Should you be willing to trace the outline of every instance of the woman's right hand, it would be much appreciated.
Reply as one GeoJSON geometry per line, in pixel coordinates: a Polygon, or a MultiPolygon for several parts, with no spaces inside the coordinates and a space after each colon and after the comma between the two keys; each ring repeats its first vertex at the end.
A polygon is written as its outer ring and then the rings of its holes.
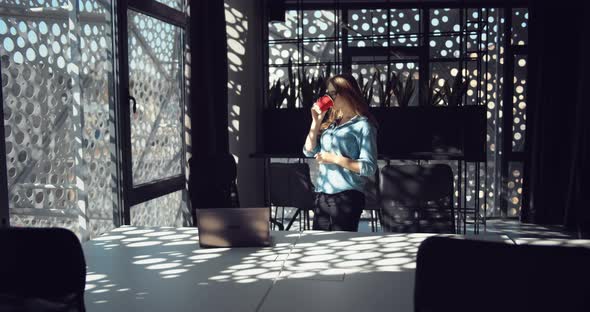
{"type": "Polygon", "coordinates": [[[322,112],[316,104],[314,104],[311,109],[312,121],[314,124],[318,125],[322,122],[324,117],[327,112],[327,110],[322,112]]]}
{"type": "Polygon", "coordinates": [[[311,110],[312,120],[309,132],[305,142],[304,149],[310,152],[314,151],[318,142],[317,138],[320,131],[321,123],[327,111],[322,112],[316,104],[313,104],[311,110]]]}

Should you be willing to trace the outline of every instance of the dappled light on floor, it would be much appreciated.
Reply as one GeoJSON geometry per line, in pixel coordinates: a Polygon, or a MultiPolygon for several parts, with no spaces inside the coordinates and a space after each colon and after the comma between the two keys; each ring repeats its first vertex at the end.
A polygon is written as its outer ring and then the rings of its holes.
{"type": "Polygon", "coordinates": [[[574,236],[565,232],[563,227],[557,226],[546,226],[534,224],[521,223],[517,220],[492,220],[489,222],[492,226],[486,231],[493,233],[502,233],[514,237],[526,237],[549,238],[561,238],[565,239],[570,238],[574,238],[574,236]]]}

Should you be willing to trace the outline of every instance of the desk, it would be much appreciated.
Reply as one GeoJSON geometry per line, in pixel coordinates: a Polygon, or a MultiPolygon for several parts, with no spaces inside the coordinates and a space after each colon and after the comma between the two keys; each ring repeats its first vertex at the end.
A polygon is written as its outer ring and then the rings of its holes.
{"type": "Polygon", "coordinates": [[[575,239],[553,238],[524,238],[513,238],[514,242],[519,245],[531,245],[554,246],[579,247],[590,248],[590,239],[575,239]]]}
{"type": "MultiPolygon", "coordinates": [[[[99,311],[371,311],[375,310],[400,311],[413,311],[413,296],[415,259],[418,245],[431,234],[401,234],[333,232],[272,232],[274,246],[265,248],[239,248],[199,249],[197,228],[137,228],[128,226],[119,228],[83,244],[88,270],[85,299],[88,312],[99,311]]],[[[478,235],[477,238],[511,242],[508,238],[497,235],[478,235]]]]}

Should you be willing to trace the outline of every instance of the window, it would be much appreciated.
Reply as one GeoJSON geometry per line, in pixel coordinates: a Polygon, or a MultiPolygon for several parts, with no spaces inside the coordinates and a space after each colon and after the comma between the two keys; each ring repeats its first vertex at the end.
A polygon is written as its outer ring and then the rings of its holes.
{"type": "MultiPolygon", "coordinates": [[[[374,91],[365,96],[372,107],[435,105],[448,105],[448,101],[427,97],[434,92],[439,91],[447,85],[452,88],[459,77],[464,80],[466,90],[460,105],[481,105],[487,107],[487,163],[479,169],[481,186],[475,187],[476,166],[467,166],[467,174],[465,204],[469,207],[474,207],[478,198],[480,213],[489,216],[519,216],[522,178],[518,156],[524,150],[526,94],[526,55],[528,10],[520,8],[462,7],[443,8],[426,6],[421,2],[414,7],[408,2],[396,4],[377,2],[365,4],[341,2],[332,9],[324,3],[314,11],[312,2],[301,3],[287,2],[285,22],[268,22],[267,52],[268,94],[266,108],[273,109],[304,107],[314,102],[303,90],[309,87],[309,82],[316,83],[320,77],[348,70],[356,77],[362,89],[374,91]],[[411,79],[416,88],[408,103],[399,103],[394,95],[388,102],[377,91],[394,74],[405,83],[411,79]],[[509,126],[503,121],[509,111],[513,122],[509,126]],[[504,92],[507,80],[514,81],[509,92],[504,92]],[[511,142],[504,143],[506,131],[510,131],[511,142]],[[504,107],[503,102],[514,103],[509,107],[504,107]],[[507,69],[506,64],[513,64],[513,68],[507,69]]],[[[450,164],[456,169],[456,162],[450,164]]]]}
{"type": "Polygon", "coordinates": [[[59,1],[17,1],[2,5],[11,9],[0,17],[0,49],[6,149],[10,224],[14,226],[57,226],[69,228],[82,238],[89,238],[114,228],[113,213],[117,208],[114,154],[115,138],[113,114],[114,101],[112,8],[111,1],[87,0],[70,7],[59,1]],[[72,24],[69,20],[75,16],[78,23],[72,24]]]}

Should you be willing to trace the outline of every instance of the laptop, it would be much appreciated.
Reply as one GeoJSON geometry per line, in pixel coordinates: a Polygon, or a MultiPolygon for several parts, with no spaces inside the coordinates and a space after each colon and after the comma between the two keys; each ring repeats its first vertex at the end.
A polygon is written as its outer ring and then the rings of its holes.
{"type": "Polygon", "coordinates": [[[199,243],[201,247],[251,247],[270,246],[271,243],[269,222],[270,218],[270,210],[267,206],[260,208],[222,208],[196,209],[199,243]]]}

